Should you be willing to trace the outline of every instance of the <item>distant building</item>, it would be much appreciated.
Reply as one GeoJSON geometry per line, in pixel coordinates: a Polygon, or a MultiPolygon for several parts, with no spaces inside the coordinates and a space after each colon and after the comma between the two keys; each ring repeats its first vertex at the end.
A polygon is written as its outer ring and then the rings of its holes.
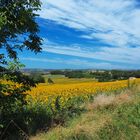
{"type": "Polygon", "coordinates": [[[129,77],[129,80],[135,80],[137,78],[135,77],[129,77]]]}
{"type": "Polygon", "coordinates": [[[90,72],[94,73],[99,72],[100,73],[104,73],[106,71],[102,70],[93,70],[90,72]]]}

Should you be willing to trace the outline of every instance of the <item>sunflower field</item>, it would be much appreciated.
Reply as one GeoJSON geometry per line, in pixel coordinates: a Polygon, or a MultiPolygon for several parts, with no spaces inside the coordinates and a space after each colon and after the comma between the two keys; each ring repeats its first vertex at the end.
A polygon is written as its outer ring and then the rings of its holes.
{"type": "Polygon", "coordinates": [[[132,85],[140,83],[140,79],[133,79],[131,80],[126,80],[110,82],[87,82],[83,83],[67,84],[41,84],[37,85],[37,87],[31,89],[31,91],[29,91],[25,94],[27,94],[27,101],[40,102],[48,104],[50,104],[54,110],[56,102],[59,102],[59,106],[60,106],[63,108],[67,107],[67,103],[68,105],[72,100],[77,99],[80,101],[84,101],[88,100],[96,94],[101,93],[106,93],[118,91],[128,88],[131,84],[132,87],[132,85]]]}
{"type": "Polygon", "coordinates": [[[60,124],[64,124],[67,119],[75,116],[80,114],[84,109],[83,105],[94,99],[95,95],[100,94],[107,94],[114,93],[114,94],[131,87],[131,86],[136,85],[140,83],[140,79],[133,79],[129,80],[125,80],[109,82],[101,82],[93,81],[78,83],[53,84],[49,84],[45,83],[39,84],[35,87],[31,88],[31,90],[23,93],[21,93],[21,95],[25,95],[24,98],[25,102],[24,104],[17,99],[17,95],[14,96],[14,102],[10,102],[11,98],[10,97],[16,90],[23,86],[22,84],[14,83],[10,81],[3,81],[1,79],[0,84],[6,85],[5,86],[5,90],[8,92],[4,92],[6,96],[10,96],[8,97],[7,107],[4,111],[6,112],[1,115],[3,116],[0,122],[0,126],[5,126],[1,128],[0,129],[3,129],[11,120],[13,120],[22,128],[29,134],[35,134],[35,133],[43,128],[47,130],[53,126],[54,125],[60,124]],[[5,118],[7,118],[6,122],[5,123],[5,118]]]}

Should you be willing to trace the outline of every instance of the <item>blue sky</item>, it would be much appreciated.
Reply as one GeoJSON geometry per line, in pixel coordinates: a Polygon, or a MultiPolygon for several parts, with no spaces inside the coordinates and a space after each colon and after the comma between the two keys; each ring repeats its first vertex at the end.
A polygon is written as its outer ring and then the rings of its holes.
{"type": "Polygon", "coordinates": [[[28,51],[19,54],[20,59],[22,63],[26,64],[26,68],[35,68],[58,69],[81,69],[79,68],[85,69],[89,68],[98,69],[140,69],[140,6],[140,2],[137,0],[42,0],[42,4],[41,11],[37,12],[40,16],[37,19],[40,29],[39,35],[43,38],[42,53],[36,55],[28,51]]]}

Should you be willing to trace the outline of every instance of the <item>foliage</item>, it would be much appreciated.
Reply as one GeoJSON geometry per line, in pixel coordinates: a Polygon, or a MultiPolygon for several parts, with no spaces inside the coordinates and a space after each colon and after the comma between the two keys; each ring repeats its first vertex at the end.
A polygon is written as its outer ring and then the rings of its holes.
{"type": "Polygon", "coordinates": [[[0,30],[2,28],[6,20],[6,16],[5,16],[4,12],[1,12],[0,17],[0,30]]]}
{"type": "Polygon", "coordinates": [[[20,69],[25,67],[25,65],[20,63],[17,59],[13,59],[15,60],[12,62],[8,62],[8,67],[6,68],[10,71],[16,71],[20,70],[20,69]]]}
{"type": "MultiPolygon", "coordinates": [[[[23,88],[18,92],[21,93],[26,90],[30,89],[30,86],[34,86],[35,85],[32,80],[28,78],[29,77],[25,75],[20,72],[19,71],[19,67],[21,67],[20,63],[14,59],[14,63],[9,63],[9,68],[7,69],[5,65],[6,63],[7,65],[7,59],[5,59],[8,53],[9,58],[17,59],[17,51],[19,50],[24,51],[22,50],[27,49],[36,52],[36,53],[41,51],[41,46],[40,48],[41,43],[41,39],[38,35],[39,28],[35,20],[36,16],[38,15],[34,12],[40,9],[41,4],[39,0],[19,0],[21,1],[13,0],[0,0],[0,49],[4,49],[3,53],[1,54],[0,55],[0,79],[9,80],[19,83],[23,85],[23,88]]],[[[0,84],[0,95],[4,92],[5,92],[9,91],[8,86],[0,84]]],[[[19,91],[15,91],[15,95],[17,92],[19,91]]]]}
{"type": "MultiPolygon", "coordinates": [[[[39,28],[36,22],[36,17],[38,16],[35,12],[40,9],[41,4],[39,0],[19,0],[21,1],[13,0],[0,0],[0,49],[4,49],[3,53],[0,53],[0,119],[0,134],[5,129],[9,122],[9,121],[14,120],[17,124],[22,126],[22,129],[24,129],[24,123],[25,123],[24,119],[25,119],[23,114],[21,113],[24,113],[23,108],[27,103],[25,99],[26,95],[22,93],[28,90],[33,86],[35,86],[35,82],[30,78],[19,71],[19,69],[24,66],[16,60],[18,56],[17,57],[17,53],[20,49],[20,51],[26,50],[24,49],[30,50],[36,53],[41,51],[41,38],[38,36],[39,28]],[[8,59],[8,57],[13,59],[13,62],[7,63],[8,59]],[[11,82],[8,85],[7,82],[11,82]],[[2,82],[5,81],[5,83],[2,82]],[[8,68],[7,66],[8,63],[8,68]]],[[[10,130],[12,130],[14,128],[12,127],[10,130]]],[[[13,132],[16,134],[16,131],[13,132]]],[[[12,139],[12,137],[9,138],[12,139]]]]}
{"type": "Polygon", "coordinates": [[[64,71],[58,70],[52,70],[50,73],[53,75],[64,75],[64,71]]]}
{"type": "Polygon", "coordinates": [[[15,94],[10,96],[5,96],[2,98],[0,98],[0,110],[1,114],[0,115],[0,123],[2,127],[0,129],[0,135],[3,135],[2,139],[7,138],[8,138],[9,134],[11,136],[14,135],[18,134],[17,133],[17,129],[16,131],[15,128],[16,127],[12,126],[6,131],[6,134],[2,134],[4,133],[4,131],[10,122],[11,121],[13,120],[17,124],[24,130],[25,128],[25,126],[23,126],[23,119],[21,117],[21,113],[23,110],[23,104],[25,104],[24,97],[21,97],[25,95],[22,95],[22,96],[19,94],[15,94]],[[8,135],[7,132],[9,133],[8,135]],[[14,129],[15,131],[13,131],[14,129]],[[11,132],[11,135],[10,134],[11,132]]]}
{"type": "MultiPolygon", "coordinates": [[[[42,130],[40,129],[46,128],[51,126],[52,112],[49,107],[45,104],[35,103],[37,104],[24,104],[20,102],[22,100],[15,100],[15,98],[13,98],[13,102],[11,102],[12,98],[10,96],[9,100],[9,104],[6,105],[8,105],[2,113],[0,117],[0,123],[3,127],[6,126],[7,126],[7,121],[8,123],[12,120],[17,124],[19,128],[23,130],[27,135],[30,135],[36,133],[37,130],[42,130]]],[[[10,135],[15,137],[15,139],[20,139],[18,138],[20,133],[17,133],[17,130],[15,130],[15,126],[11,126],[8,130],[9,135],[6,131],[5,137],[9,136],[10,135]],[[14,130],[16,131],[11,131],[14,130]]],[[[0,131],[2,129],[1,127],[0,131]]],[[[7,102],[7,99],[6,100],[7,102]]]]}
{"type": "MultiPolygon", "coordinates": [[[[19,0],[21,1],[13,0],[0,0],[0,16],[1,14],[0,20],[1,22],[0,23],[3,23],[0,29],[0,49],[2,48],[6,50],[10,58],[17,58],[17,52],[16,52],[18,49],[22,51],[23,49],[27,49],[35,52],[39,52],[41,49],[40,44],[41,46],[41,38],[37,35],[38,31],[39,31],[38,26],[35,20],[35,17],[38,15],[33,12],[39,10],[40,6],[40,1],[38,0],[29,0],[31,1],[25,0],[19,0]],[[3,22],[4,20],[5,17],[5,22],[3,22]]],[[[3,54],[4,55],[3,58],[1,56],[1,63],[5,55],[3,54]]]]}
{"type": "Polygon", "coordinates": [[[41,73],[37,72],[32,72],[32,74],[31,72],[29,76],[34,82],[39,83],[45,83],[45,79],[42,75],[41,73]]]}
{"type": "Polygon", "coordinates": [[[121,80],[125,80],[129,78],[129,77],[133,77],[140,78],[140,71],[138,70],[131,71],[131,70],[126,71],[124,70],[94,70],[96,71],[88,70],[62,70],[64,71],[58,70],[54,70],[56,71],[51,71],[51,74],[58,75],[56,74],[60,74],[64,75],[69,78],[94,78],[99,80],[97,81],[103,82],[110,81],[121,80]]]}
{"type": "MultiPolygon", "coordinates": [[[[15,62],[10,62],[7,70],[6,68],[5,68],[0,75],[1,75],[0,84],[0,124],[1,128],[0,129],[0,133],[4,132],[4,131],[9,123],[10,123],[10,121],[14,120],[14,122],[20,126],[22,126],[22,129],[26,128],[23,125],[24,122],[22,117],[20,116],[23,110],[23,106],[27,104],[26,100],[25,99],[26,95],[24,94],[23,93],[28,90],[29,90],[31,86],[35,86],[36,84],[27,76],[23,74],[19,71],[20,67],[24,65],[20,64],[16,59],[15,62]]],[[[15,128],[11,127],[9,131],[9,133],[15,128]]],[[[15,129],[15,134],[17,134],[17,132],[15,129]]]]}
{"type": "Polygon", "coordinates": [[[19,94],[17,93],[21,94],[27,90],[29,90],[31,86],[35,86],[35,82],[30,78],[26,75],[25,75],[19,71],[21,67],[25,66],[16,60],[13,62],[9,62],[7,68],[3,68],[3,71],[0,71],[1,72],[0,75],[1,79],[0,80],[1,89],[0,92],[1,96],[3,94],[4,96],[4,93],[8,93],[9,95],[14,94],[19,94]],[[11,89],[13,88],[10,88],[10,84],[8,84],[8,81],[11,83],[12,81],[14,85],[19,85],[21,86],[17,86],[19,87],[15,89],[16,88],[11,89]],[[2,82],[3,81],[7,81],[6,83],[2,82]]]}
{"type": "Polygon", "coordinates": [[[54,83],[52,79],[50,78],[48,78],[48,82],[49,84],[53,84],[54,83]]]}
{"type": "MultiPolygon", "coordinates": [[[[55,111],[51,104],[48,103],[48,104],[40,102],[35,102],[31,99],[32,100],[28,101],[28,104],[23,104],[20,99],[14,100],[17,98],[13,97],[14,98],[9,97],[9,100],[6,99],[9,103],[5,105],[9,105],[5,109],[0,116],[0,123],[2,127],[0,129],[0,133],[7,124],[8,121],[9,123],[12,119],[27,135],[32,135],[37,133],[39,131],[46,131],[55,125],[62,124],[64,124],[66,120],[77,115],[81,113],[82,109],[79,108],[78,102],[74,102],[77,100],[72,100],[68,102],[67,107],[63,108],[61,108],[59,99],[58,97],[55,101],[55,111]],[[14,99],[13,100],[13,101],[10,100],[14,99]]],[[[8,136],[14,136],[16,140],[17,139],[19,139],[16,137],[19,137],[19,133],[17,133],[17,130],[13,131],[11,131],[15,129],[13,125],[8,132],[9,133],[8,136]]],[[[5,104],[4,100],[3,101],[5,104]]]]}

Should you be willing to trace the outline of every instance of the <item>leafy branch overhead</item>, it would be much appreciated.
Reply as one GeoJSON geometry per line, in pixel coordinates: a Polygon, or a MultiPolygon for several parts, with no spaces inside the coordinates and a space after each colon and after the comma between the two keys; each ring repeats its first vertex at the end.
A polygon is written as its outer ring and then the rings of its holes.
{"type": "MultiPolygon", "coordinates": [[[[36,18],[37,16],[36,11],[40,10],[41,4],[40,0],[0,0],[0,79],[2,79],[9,80],[14,82],[21,83],[23,86],[23,90],[21,90],[17,92],[16,90],[16,93],[21,93],[26,90],[30,89],[31,86],[35,86],[35,84],[32,80],[32,79],[20,72],[19,69],[24,66],[23,65],[17,61],[18,55],[19,50],[24,51],[25,49],[30,50],[36,53],[41,51],[41,39],[38,34],[39,32],[39,27],[37,23],[36,22],[36,18]],[[9,60],[7,59],[8,57],[13,59],[15,61],[8,63],[9,60]],[[4,65],[6,64],[7,66],[4,65]]],[[[1,94],[3,90],[5,93],[8,89],[7,87],[5,91],[4,87],[0,82],[0,92],[1,94]]]]}
{"type": "MultiPolygon", "coordinates": [[[[41,51],[41,38],[38,36],[39,28],[35,20],[38,15],[34,12],[40,9],[41,4],[39,0],[19,0],[21,1],[15,0],[0,0],[0,49],[4,49],[8,53],[8,57],[13,58],[17,58],[17,50],[21,50],[26,49],[30,50],[36,53],[41,51]]],[[[0,54],[0,62],[1,64],[5,56],[6,58],[6,53],[4,54],[0,54]]]]}

